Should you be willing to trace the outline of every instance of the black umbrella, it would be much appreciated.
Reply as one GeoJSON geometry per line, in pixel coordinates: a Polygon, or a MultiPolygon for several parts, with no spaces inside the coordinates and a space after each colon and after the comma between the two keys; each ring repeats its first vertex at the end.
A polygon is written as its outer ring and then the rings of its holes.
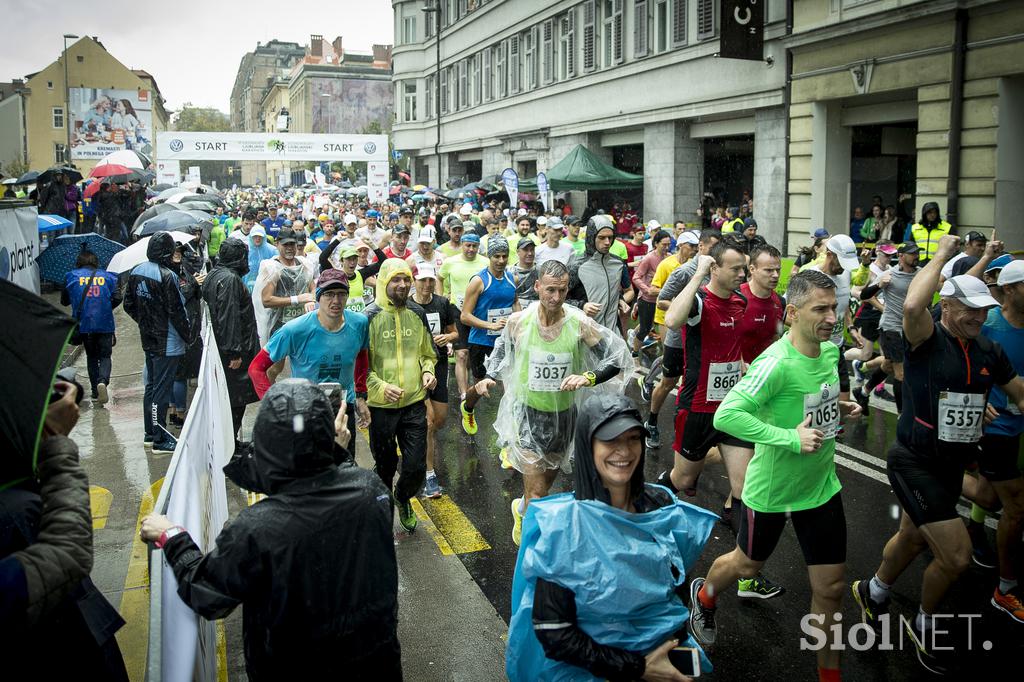
{"type": "Polygon", "coordinates": [[[24,174],[18,178],[17,185],[24,185],[31,184],[36,182],[40,174],[38,171],[29,171],[24,174]]]}
{"type": "Polygon", "coordinates": [[[151,188],[154,192],[159,193],[171,188],[175,186],[168,183],[160,183],[155,185],[151,188]]]}
{"type": "Polygon", "coordinates": [[[148,219],[155,217],[166,212],[181,210],[180,205],[174,204],[161,204],[163,203],[151,206],[143,211],[134,222],[133,229],[137,227],[148,219]]]}
{"type": "Polygon", "coordinates": [[[82,180],[82,173],[77,169],[66,166],[54,166],[39,174],[36,180],[38,184],[44,184],[56,177],[60,175],[68,175],[71,179],[71,183],[76,183],[82,180]]]}
{"type": "Polygon", "coordinates": [[[139,237],[152,235],[160,231],[172,232],[177,231],[189,231],[194,225],[207,226],[203,229],[208,235],[208,229],[212,227],[212,220],[207,214],[200,211],[184,210],[166,212],[144,221],[133,230],[133,234],[139,237]]]}
{"type": "Polygon", "coordinates": [[[46,300],[4,279],[0,279],[0,310],[7,320],[18,320],[17,324],[0,325],[0,366],[4,366],[6,391],[0,392],[0,490],[32,477],[34,471],[42,426],[54,379],[66,343],[76,322],[46,300]]]}

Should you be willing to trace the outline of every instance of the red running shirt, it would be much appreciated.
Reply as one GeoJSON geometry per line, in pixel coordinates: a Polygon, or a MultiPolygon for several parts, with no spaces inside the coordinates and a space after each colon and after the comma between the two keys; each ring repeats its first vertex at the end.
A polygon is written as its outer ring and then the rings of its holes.
{"type": "Polygon", "coordinates": [[[745,363],[750,363],[775,341],[781,332],[785,306],[780,296],[774,290],[769,297],[764,299],[755,296],[750,290],[749,283],[744,282],[740,288],[740,294],[747,299],[746,310],[740,327],[742,356],[745,363]]]}
{"type": "Polygon", "coordinates": [[[732,385],[738,382],[741,375],[741,339],[740,330],[747,302],[739,293],[733,292],[728,299],[719,298],[704,285],[698,290],[685,331],[685,363],[683,387],[678,396],[678,408],[701,413],[713,413],[732,385]]]}

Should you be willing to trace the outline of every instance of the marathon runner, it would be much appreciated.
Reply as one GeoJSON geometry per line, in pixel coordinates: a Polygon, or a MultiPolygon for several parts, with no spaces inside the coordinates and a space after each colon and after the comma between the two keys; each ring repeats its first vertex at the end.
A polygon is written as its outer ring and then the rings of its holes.
{"type": "MultiPolygon", "coordinates": [[[[415,267],[413,301],[424,310],[430,333],[434,340],[438,361],[435,366],[436,384],[428,393],[427,408],[426,478],[423,494],[430,499],[440,497],[442,490],[437,480],[434,465],[436,435],[445,424],[448,410],[448,346],[459,338],[456,323],[460,312],[444,297],[433,293],[436,285],[436,272],[430,263],[421,263],[415,267]]],[[[421,235],[427,231],[432,231],[433,227],[421,229],[421,235]]]]}
{"type": "MultiPolygon", "coordinates": [[[[552,259],[541,266],[536,287],[540,303],[512,314],[504,328],[486,365],[486,376],[475,385],[475,394],[486,397],[499,379],[505,388],[495,425],[500,442],[506,446],[509,463],[523,475],[524,496],[512,500],[513,542],[520,543],[523,515],[531,500],[546,496],[559,469],[570,471],[578,389],[608,382],[630,363],[630,356],[623,340],[616,332],[602,327],[574,307],[564,305],[569,285],[569,272],[564,264],[552,259]]],[[[611,382],[602,389],[621,394],[621,382],[611,382]]]]}
{"type": "MultiPolygon", "coordinates": [[[[836,434],[842,417],[857,418],[861,411],[858,404],[839,400],[838,348],[829,341],[838,316],[834,281],[819,271],[800,272],[788,284],[786,313],[792,329],[785,337],[773,343],[753,361],[746,375],[730,391],[715,413],[713,426],[735,438],[755,442],[755,453],[746,470],[736,549],[715,559],[706,578],[696,578],[691,584],[691,632],[702,646],[714,643],[716,632],[716,602],[722,591],[740,577],[757,574],[774,551],[789,518],[792,522],[808,568],[812,593],[811,610],[823,635],[841,609],[846,553],[846,523],[834,459],[836,434]]],[[[839,681],[839,650],[823,646],[818,653],[819,681],[839,681]]]]}
{"type": "MultiPolygon", "coordinates": [[[[709,450],[718,446],[730,482],[731,508],[729,523],[734,532],[739,533],[738,525],[743,517],[742,498],[746,468],[753,455],[753,444],[716,428],[713,423],[714,415],[721,402],[742,376],[741,330],[747,303],[737,290],[745,279],[746,258],[732,239],[724,239],[713,247],[708,256],[699,256],[695,272],[686,287],[672,302],[666,314],[666,327],[679,330],[686,323],[683,384],[678,395],[675,423],[674,462],[672,469],[663,473],[658,481],[674,492],[683,491],[686,496],[693,496],[709,450]],[[710,278],[706,285],[701,284],[709,274],[710,278]]],[[[740,579],[738,595],[742,597],[769,599],[780,595],[785,591],[761,575],[748,574],[740,579]]]]}
{"type": "Polygon", "coordinates": [[[741,350],[744,363],[750,365],[757,357],[782,336],[785,311],[785,303],[776,291],[781,272],[781,253],[774,247],[766,244],[754,246],[749,256],[749,279],[740,286],[740,293],[746,300],[746,308],[740,328],[741,337],[741,350]]]}
{"type": "Polygon", "coordinates": [[[456,351],[456,378],[460,396],[460,402],[465,399],[465,395],[468,388],[469,364],[469,327],[461,322],[461,313],[464,308],[464,301],[470,280],[486,266],[485,260],[478,256],[479,236],[474,233],[467,233],[462,235],[459,243],[461,247],[460,253],[445,259],[438,274],[443,286],[443,295],[451,301],[460,312],[460,319],[456,321],[460,336],[454,347],[456,351]]]}
{"type": "Polygon", "coordinates": [[[432,226],[426,226],[419,229],[417,239],[416,251],[411,253],[405,260],[413,270],[420,265],[427,264],[431,266],[436,274],[443,264],[445,257],[436,246],[436,232],[432,226]]]}
{"type": "Polygon", "coordinates": [[[474,435],[478,429],[473,412],[479,397],[473,386],[486,377],[485,361],[493,350],[495,342],[513,311],[518,309],[516,301],[516,287],[511,276],[505,276],[509,252],[507,240],[499,234],[490,234],[488,247],[489,266],[472,277],[467,288],[461,314],[461,322],[470,328],[468,339],[469,343],[469,362],[474,384],[470,385],[460,406],[463,427],[467,434],[474,435]]]}
{"type": "Polygon", "coordinates": [[[535,264],[536,244],[529,238],[519,240],[517,246],[518,255],[517,262],[510,270],[516,289],[516,296],[520,309],[524,310],[532,302],[538,300],[538,296],[535,287],[538,276],[538,269],[535,264]]]}
{"type": "Polygon", "coordinates": [[[838,305],[837,322],[831,340],[841,351],[837,362],[840,380],[841,400],[845,401],[849,398],[850,388],[849,372],[845,358],[842,353],[844,342],[844,331],[852,324],[852,315],[850,310],[851,284],[851,273],[859,264],[856,247],[849,236],[841,234],[829,237],[825,247],[825,257],[823,262],[811,265],[806,268],[820,271],[832,278],[836,285],[835,293],[838,305]]]}
{"type": "MultiPolygon", "coordinates": [[[[439,246],[438,251],[446,258],[461,254],[461,239],[467,227],[453,213],[450,220],[446,218],[444,222],[448,224],[446,230],[449,237],[449,240],[439,246]]],[[[474,225],[469,226],[470,233],[473,233],[474,225]]]]}
{"type": "Polygon", "coordinates": [[[280,228],[276,243],[278,255],[261,262],[259,272],[253,292],[253,300],[261,346],[265,346],[272,335],[286,323],[315,309],[314,294],[314,280],[307,266],[297,258],[297,240],[291,228],[280,228]]]}
{"type": "Polygon", "coordinates": [[[970,563],[971,541],[957,510],[965,469],[977,456],[984,420],[992,415],[986,404],[990,390],[999,385],[1018,408],[1024,408],[1024,385],[1001,346],[981,334],[988,310],[998,305],[982,281],[969,275],[955,276],[945,282],[940,291],[941,318],[938,324],[933,322],[930,306],[943,265],[955,254],[960,238],[947,234],[940,239],[932,258],[911,283],[903,308],[904,358],[904,387],[911,393],[898,420],[896,442],[890,447],[887,458],[889,480],[903,510],[899,531],[886,543],[881,564],[874,577],[853,582],[852,590],[865,622],[873,624],[888,610],[890,588],[911,562],[927,548],[934,556],[923,576],[920,606],[912,627],[907,622],[920,664],[933,673],[946,674],[952,656],[951,643],[938,636],[932,616],[944,594],[970,563]]]}

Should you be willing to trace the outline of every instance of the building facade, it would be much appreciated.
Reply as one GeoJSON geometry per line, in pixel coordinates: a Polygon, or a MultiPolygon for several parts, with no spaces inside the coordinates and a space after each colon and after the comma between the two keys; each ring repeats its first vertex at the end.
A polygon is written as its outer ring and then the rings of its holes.
{"type": "Polygon", "coordinates": [[[993,230],[1012,248],[1024,248],[1024,230],[1019,223],[1024,201],[1024,4],[1010,1],[896,0],[794,0],[793,32],[785,41],[792,52],[788,202],[787,230],[791,241],[805,241],[807,232],[819,226],[842,232],[852,209],[860,206],[868,213],[875,194],[908,216],[919,217],[924,202],[935,201],[962,236],[974,228],[990,234],[993,230]]]}
{"type": "MultiPolygon", "coordinates": [[[[101,127],[94,138],[86,135],[89,106],[106,97],[112,113],[120,107],[133,107],[140,124],[129,143],[142,151],[147,151],[156,133],[167,129],[169,117],[154,77],[146,71],[129,69],[106,50],[96,37],[82,37],[67,47],[66,84],[64,55],[38,72],[28,75],[21,90],[11,96],[19,98],[23,113],[23,130],[0,125],[3,148],[14,147],[9,138],[21,136],[25,158],[32,169],[41,170],[59,163],[72,162],[86,175],[110,144],[125,145],[125,134],[122,129],[104,139],[101,127]],[[69,153],[68,144],[69,137],[73,145],[69,153]],[[71,111],[66,111],[69,99],[71,111]]],[[[11,110],[16,109],[15,103],[7,103],[11,110]]]]}
{"type": "Polygon", "coordinates": [[[437,12],[422,12],[424,2],[394,0],[396,45],[394,51],[395,147],[411,158],[414,182],[443,187],[451,177],[470,181],[493,176],[510,166],[526,177],[551,168],[579,143],[618,168],[645,175],[644,190],[636,193],[569,194],[577,214],[589,198],[608,208],[612,202],[628,201],[648,219],[695,221],[703,193],[713,191],[719,200],[737,204],[745,190],[755,196],[759,224],[768,237],[782,239],[785,221],[786,111],[784,105],[787,54],[779,42],[786,32],[785,1],[768,0],[765,10],[764,62],[718,59],[718,0],[492,0],[488,2],[440,1],[440,32],[437,12]]]}
{"type": "Polygon", "coordinates": [[[27,136],[24,105],[26,95],[28,91],[23,80],[17,79],[10,82],[0,82],[0,132],[0,170],[6,175],[15,175],[11,171],[12,163],[17,167],[28,163],[27,152],[27,136]]]}

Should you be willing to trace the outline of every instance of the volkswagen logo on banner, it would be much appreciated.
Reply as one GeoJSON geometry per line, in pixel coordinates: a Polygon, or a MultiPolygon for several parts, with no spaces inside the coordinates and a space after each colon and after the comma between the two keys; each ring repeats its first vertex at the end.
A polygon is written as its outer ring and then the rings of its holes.
{"type": "Polygon", "coordinates": [[[376,144],[373,142],[367,142],[364,146],[364,150],[366,154],[371,155],[376,152],[376,144]]]}
{"type": "Polygon", "coordinates": [[[175,138],[170,141],[169,147],[172,152],[181,152],[184,146],[183,142],[179,139],[175,138]]]}

